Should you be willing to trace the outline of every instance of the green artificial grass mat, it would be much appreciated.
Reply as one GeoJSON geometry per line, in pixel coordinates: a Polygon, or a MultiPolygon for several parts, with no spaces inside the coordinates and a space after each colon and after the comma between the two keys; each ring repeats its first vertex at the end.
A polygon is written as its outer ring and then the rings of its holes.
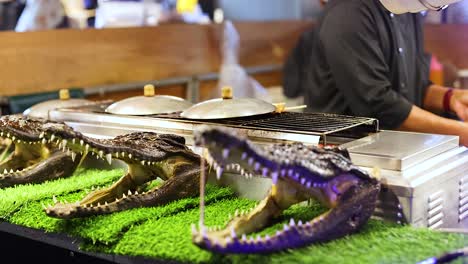
{"type": "MultiPolygon", "coordinates": [[[[388,223],[371,219],[358,233],[326,243],[269,255],[218,255],[200,249],[191,243],[191,223],[198,223],[199,213],[199,197],[182,199],[164,206],[147,208],[139,208],[107,215],[68,220],[57,219],[46,216],[42,209],[42,203],[47,204],[52,203],[53,194],[58,200],[77,201],[88,193],[92,186],[109,186],[126,172],[122,169],[106,170],[80,169],[71,177],[34,185],[23,185],[0,190],[0,215],[4,221],[23,226],[44,230],[48,232],[58,232],[81,238],[83,250],[121,255],[140,256],[162,260],[170,260],[183,262],[202,263],[214,262],[219,263],[412,263],[468,245],[468,236],[438,232],[424,228],[416,228],[388,223]]],[[[257,202],[236,197],[231,189],[207,185],[206,200],[205,223],[209,226],[223,226],[230,215],[236,210],[246,210],[254,206],[257,202]]],[[[271,226],[258,234],[272,234],[291,218],[306,221],[325,211],[320,205],[313,203],[307,206],[294,206],[289,209],[271,226]]]]}
{"type": "MultiPolygon", "coordinates": [[[[156,219],[172,215],[190,208],[196,208],[199,204],[199,197],[193,197],[179,200],[164,206],[145,208],[138,208],[106,215],[102,215],[68,220],[58,219],[45,216],[40,202],[31,203],[26,205],[13,216],[10,218],[10,222],[14,224],[26,226],[51,232],[63,232],[89,240],[93,243],[102,243],[108,245],[117,241],[122,233],[129,227],[143,222],[149,219],[156,219]]],[[[206,204],[228,197],[234,197],[233,191],[228,188],[219,188],[208,185],[207,188],[206,204]]],[[[65,199],[68,201],[80,200],[87,192],[81,192],[68,195],[57,197],[58,200],[65,199]]],[[[47,199],[44,203],[52,203],[52,199],[47,199]]]]}
{"type": "Polygon", "coordinates": [[[70,177],[45,182],[41,184],[31,184],[19,185],[8,188],[0,189],[0,219],[6,220],[25,203],[29,203],[46,198],[52,198],[53,195],[57,196],[62,194],[84,190],[90,191],[93,186],[100,186],[114,182],[122,176],[125,172],[123,169],[116,169],[104,173],[100,170],[94,169],[87,169],[87,170],[80,168],[70,177]]]}

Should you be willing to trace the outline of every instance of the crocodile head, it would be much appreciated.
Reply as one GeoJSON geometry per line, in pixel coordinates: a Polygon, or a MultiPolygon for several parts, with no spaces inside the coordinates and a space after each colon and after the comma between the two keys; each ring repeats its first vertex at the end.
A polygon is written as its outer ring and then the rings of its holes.
{"type": "Polygon", "coordinates": [[[226,227],[220,230],[213,230],[202,225],[198,228],[192,225],[193,242],[201,248],[220,253],[266,253],[306,246],[313,243],[329,241],[355,232],[368,221],[374,210],[380,187],[380,182],[352,164],[346,150],[335,148],[321,148],[299,144],[277,144],[265,146],[257,146],[238,135],[225,129],[207,127],[195,133],[195,143],[205,148],[204,157],[216,169],[218,178],[226,171],[233,171],[242,176],[260,175],[271,179],[273,184],[267,197],[255,208],[247,214],[237,215],[229,221],[226,227]],[[247,239],[247,235],[265,228],[289,206],[313,198],[329,208],[327,212],[304,223],[293,219],[274,235],[247,239]]]}
{"type": "Polygon", "coordinates": [[[79,163],[73,159],[77,156],[70,153],[65,153],[58,150],[59,142],[44,138],[44,131],[49,127],[56,127],[56,129],[67,127],[64,123],[60,123],[18,115],[7,115],[0,118],[0,136],[5,144],[0,165],[0,187],[8,187],[16,184],[33,183],[37,183],[57,178],[69,176],[73,173],[79,163]]]}
{"type": "Polygon", "coordinates": [[[160,205],[184,197],[198,195],[199,186],[200,156],[191,151],[185,144],[185,138],[169,134],[158,134],[151,132],[139,132],[118,136],[112,139],[99,139],[87,137],[71,129],[57,131],[53,129],[48,130],[45,136],[47,138],[52,136],[61,140],[66,148],[76,152],[81,152],[85,155],[89,154],[107,161],[110,165],[116,158],[126,163],[128,167],[127,174],[109,187],[91,192],[81,200],[73,203],[61,202],[56,201],[55,205],[43,206],[46,214],[53,217],[68,219],[115,212],[140,207],[160,205]],[[160,187],[148,188],[147,184],[159,178],[165,182],[160,187]]]}

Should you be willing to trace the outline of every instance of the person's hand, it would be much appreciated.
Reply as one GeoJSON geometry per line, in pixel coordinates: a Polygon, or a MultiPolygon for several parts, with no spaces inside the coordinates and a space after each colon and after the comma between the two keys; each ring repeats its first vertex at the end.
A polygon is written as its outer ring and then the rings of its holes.
{"type": "Polygon", "coordinates": [[[450,101],[450,109],[462,120],[466,122],[468,122],[468,90],[461,90],[457,89],[454,93],[450,101]]]}

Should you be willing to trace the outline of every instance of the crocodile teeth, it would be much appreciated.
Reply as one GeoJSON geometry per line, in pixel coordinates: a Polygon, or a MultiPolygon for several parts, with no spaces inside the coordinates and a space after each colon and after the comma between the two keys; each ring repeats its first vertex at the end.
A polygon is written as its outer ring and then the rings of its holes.
{"type": "Polygon", "coordinates": [[[224,150],[223,148],[222,155],[224,159],[228,159],[230,153],[230,149],[226,148],[224,150]]]}
{"type": "Polygon", "coordinates": [[[232,238],[236,238],[237,236],[236,232],[235,231],[234,227],[231,226],[230,230],[231,236],[232,238]]]}
{"type": "Polygon", "coordinates": [[[245,160],[247,157],[247,153],[245,152],[244,151],[241,155],[241,160],[245,160]]]}
{"type": "Polygon", "coordinates": [[[254,170],[257,171],[259,171],[260,167],[261,166],[259,162],[255,162],[254,166],[254,170]]]}
{"type": "Polygon", "coordinates": [[[122,198],[126,198],[125,192],[124,194],[123,192],[122,198]]]}
{"type": "Polygon", "coordinates": [[[84,141],[82,140],[80,140],[80,145],[83,146],[84,145],[84,141]]]}
{"type": "Polygon", "coordinates": [[[216,166],[216,176],[218,180],[220,179],[223,172],[223,169],[222,168],[218,166],[217,168],[216,166]]]}
{"type": "Polygon", "coordinates": [[[124,156],[125,158],[125,152],[121,152],[122,159],[124,156]]]}
{"type": "Polygon", "coordinates": [[[203,225],[200,229],[200,232],[203,237],[207,237],[207,228],[204,226],[203,225]]]}
{"type": "Polygon", "coordinates": [[[128,195],[132,195],[132,194],[131,190],[128,190],[128,195]]]}
{"type": "Polygon", "coordinates": [[[89,146],[90,148],[89,144],[86,144],[85,147],[85,152],[88,152],[89,150],[89,146]]]}
{"type": "Polygon", "coordinates": [[[7,174],[8,173],[7,169],[4,169],[4,170],[3,174],[7,174]]]}
{"type": "Polygon", "coordinates": [[[277,172],[272,172],[271,175],[273,184],[277,184],[279,173],[277,172]]]}
{"type": "Polygon", "coordinates": [[[133,194],[138,195],[138,191],[134,191],[136,192],[133,194]]]}
{"type": "Polygon", "coordinates": [[[109,165],[113,164],[112,163],[112,155],[113,154],[110,153],[106,154],[106,159],[109,165]]]}
{"type": "Polygon", "coordinates": [[[41,142],[42,144],[46,144],[47,142],[47,141],[44,137],[41,142]]]}
{"type": "Polygon", "coordinates": [[[145,165],[145,161],[143,160],[142,159],[141,164],[144,166],[145,165]]]}
{"type": "Polygon", "coordinates": [[[101,149],[98,153],[100,158],[103,158],[104,153],[101,149]]]}
{"type": "Polygon", "coordinates": [[[72,161],[75,161],[76,155],[76,153],[75,152],[71,152],[72,161]]]}
{"type": "Polygon", "coordinates": [[[289,225],[291,226],[295,226],[295,222],[293,218],[291,218],[290,221],[289,225]]]}
{"type": "Polygon", "coordinates": [[[10,173],[14,173],[13,169],[10,169],[10,173]]]}
{"type": "Polygon", "coordinates": [[[65,151],[67,143],[67,140],[65,139],[63,139],[61,145],[62,143],[63,150],[65,151]]]}
{"type": "Polygon", "coordinates": [[[131,160],[132,158],[132,154],[130,154],[132,153],[128,154],[128,156],[131,160]]]}
{"type": "Polygon", "coordinates": [[[116,152],[115,155],[117,159],[119,156],[119,152],[116,152]]]}

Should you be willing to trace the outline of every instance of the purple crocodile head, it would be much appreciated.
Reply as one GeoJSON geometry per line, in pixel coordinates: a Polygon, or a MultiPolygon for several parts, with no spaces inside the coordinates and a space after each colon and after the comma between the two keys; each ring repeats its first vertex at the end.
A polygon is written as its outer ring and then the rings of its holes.
{"type": "Polygon", "coordinates": [[[202,225],[199,229],[192,227],[193,242],[201,248],[220,253],[266,253],[306,246],[318,242],[322,242],[341,237],[356,231],[366,222],[373,212],[380,188],[380,183],[351,162],[347,151],[339,148],[319,148],[298,143],[290,144],[255,145],[242,136],[226,128],[204,127],[195,132],[195,143],[206,148],[204,156],[210,165],[215,168],[217,177],[220,178],[225,171],[233,171],[248,178],[254,175],[270,178],[273,184],[269,195],[255,208],[248,213],[236,216],[228,222],[227,226],[221,230],[212,230],[202,225]],[[249,234],[259,231],[267,226],[284,210],[295,204],[313,198],[331,209],[322,215],[304,223],[293,219],[275,234],[248,238],[249,234]]]}

